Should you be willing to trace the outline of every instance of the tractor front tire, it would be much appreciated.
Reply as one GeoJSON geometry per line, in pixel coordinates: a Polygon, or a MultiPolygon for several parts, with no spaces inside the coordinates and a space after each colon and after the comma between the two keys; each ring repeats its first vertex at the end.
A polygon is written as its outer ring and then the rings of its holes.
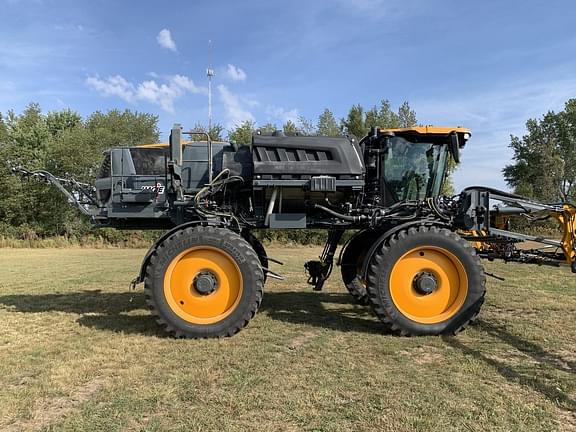
{"type": "Polygon", "coordinates": [[[151,257],[146,273],[144,289],[147,303],[156,320],[170,335],[181,338],[204,338],[232,336],[244,327],[256,313],[262,300],[264,278],[260,262],[257,254],[248,242],[239,235],[227,229],[200,226],[180,230],[163,241],[151,257]]]}
{"type": "Polygon", "coordinates": [[[454,334],[460,331],[476,318],[484,301],[485,291],[485,274],[479,258],[470,244],[456,234],[446,229],[422,226],[399,232],[388,239],[372,257],[369,265],[367,289],[371,303],[375,312],[391,331],[404,336],[454,334]]]}

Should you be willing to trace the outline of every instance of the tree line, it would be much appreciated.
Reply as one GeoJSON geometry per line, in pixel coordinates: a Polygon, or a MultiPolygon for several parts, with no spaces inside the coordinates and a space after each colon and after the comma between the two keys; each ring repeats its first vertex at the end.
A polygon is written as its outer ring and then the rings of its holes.
{"type": "MultiPolygon", "coordinates": [[[[156,116],[144,113],[113,110],[106,113],[97,111],[83,119],[79,114],[68,109],[43,113],[39,105],[32,103],[20,115],[10,111],[5,115],[0,114],[0,155],[4,163],[0,169],[0,235],[7,237],[24,238],[40,238],[59,235],[75,238],[81,237],[90,231],[90,226],[56,189],[34,181],[24,181],[10,174],[10,166],[21,165],[31,170],[45,169],[60,177],[71,177],[81,182],[92,182],[96,176],[105,149],[116,146],[126,146],[157,142],[159,138],[156,116]]],[[[111,237],[115,234],[103,232],[111,237]]]]}
{"type": "MultiPolygon", "coordinates": [[[[281,130],[287,135],[293,135],[297,134],[310,136],[314,135],[335,137],[349,135],[361,138],[368,134],[371,127],[394,128],[411,127],[417,125],[416,113],[410,106],[408,102],[404,102],[397,111],[393,110],[388,100],[382,100],[378,106],[374,106],[367,110],[358,104],[351,107],[346,117],[337,120],[331,110],[327,108],[319,115],[316,122],[300,115],[297,119],[287,121],[279,126],[273,123],[269,123],[259,126],[253,121],[248,120],[241,123],[227,133],[221,124],[215,124],[209,130],[201,124],[196,124],[193,130],[200,132],[208,132],[213,140],[227,140],[238,145],[250,145],[253,133],[257,131],[268,133],[281,130]]],[[[194,140],[202,140],[203,136],[195,136],[194,140]]]]}

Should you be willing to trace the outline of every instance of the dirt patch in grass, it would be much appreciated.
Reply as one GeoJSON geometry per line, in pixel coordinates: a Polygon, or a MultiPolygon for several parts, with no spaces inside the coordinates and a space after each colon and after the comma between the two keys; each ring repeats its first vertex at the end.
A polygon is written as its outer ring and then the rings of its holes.
{"type": "Polygon", "coordinates": [[[421,365],[433,363],[440,363],[445,360],[445,356],[441,349],[437,347],[431,346],[426,346],[424,347],[416,347],[410,350],[403,350],[399,351],[399,354],[406,356],[408,360],[417,364],[421,365]]]}
{"type": "Polygon", "coordinates": [[[304,332],[303,334],[299,335],[294,338],[288,343],[288,347],[290,350],[294,350],[302,348],[304,346],[314,339],[317,335],[316,333],[310,332],[304,332]]]}
{"type": "Polygon", "coordinates": [[[558,410],[556,423],[557,423],[559,430],[563,431],[570,432],[576,431],[576,413],[572,411],[558,410]]]}
{"type": "Polygon", "coordinates": [[[105,384],[106,380],[102,377],[97,377],[82,385],[73,390],[68,396],[41,400],[37,401],[34,405],[29,414],[29,418],[20,420],[5,426],[3,429],[6,432],[15,432],[31,430],[45,430],[55,423],[59,422],[79,408],[83,404],[89,401],[105,384]]]}

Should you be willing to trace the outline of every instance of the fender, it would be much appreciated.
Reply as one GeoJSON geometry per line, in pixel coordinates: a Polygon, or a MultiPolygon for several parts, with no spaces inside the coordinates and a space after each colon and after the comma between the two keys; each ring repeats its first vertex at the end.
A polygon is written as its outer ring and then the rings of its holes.
{"type": "Polygon", "coordinates": [[[150,248],[146,254],[142,262],[138,276],[132,281],[131,285],[134,287],[138,284],[143,283],[145,278],[146,273],[146,269],[149,263],[150,259],[153,254],[157,249],[161,243],[173,234],[178,231],[189,227],[198,225],[202,224],[206,224],[206,221],[192,221],[177,226],[170,230],[166,232],[159,238],[156,241],[150,248]]]}
{"type": "Polygon", "coordinates": [[[372,240],[377,241],[383,233],[387,232],[383,230],[374,230],[369,228],[367,229],[361,230],[357,232],[347,240],[341,248],[336,265],[341,266],[343,261],[343,257],[347,248],[354,242],[365,240],[361,237],[368,236],[368,240],[372,240]]]}
{"type": "Polygon", "coordinates": [[[361,275],[363,280],[367,280],[367,276],[369,264],[376,250],[380,248],[385,241],[393,235],[402,230],[407,229],[411,227],[424,226],[436,226],[445,228],[449,228],[448,225],[439,221],[431,220],[433,221],[427,221],[417,220],[398,225],[391,229],[384,232],[370,247],[362,265],[361,275]]]}

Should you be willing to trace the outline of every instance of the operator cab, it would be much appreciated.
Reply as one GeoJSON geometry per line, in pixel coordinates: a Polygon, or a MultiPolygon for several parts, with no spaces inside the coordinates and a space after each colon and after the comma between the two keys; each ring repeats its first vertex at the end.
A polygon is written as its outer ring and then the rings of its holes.
{"type": "Polygon", "coordinates": [[[449,157],[459,162],[459,151],[470,137],[470,130],[462,128],[450,128],[425,126],[412,128],[394,129],[379,129],[375,131],[377,146],[380,150],[381,159],[379,164],[381,188],[383,204],[387,206],[404,201],[423,201],[427,198],[440,196],[449,165],[449,157]]]}

